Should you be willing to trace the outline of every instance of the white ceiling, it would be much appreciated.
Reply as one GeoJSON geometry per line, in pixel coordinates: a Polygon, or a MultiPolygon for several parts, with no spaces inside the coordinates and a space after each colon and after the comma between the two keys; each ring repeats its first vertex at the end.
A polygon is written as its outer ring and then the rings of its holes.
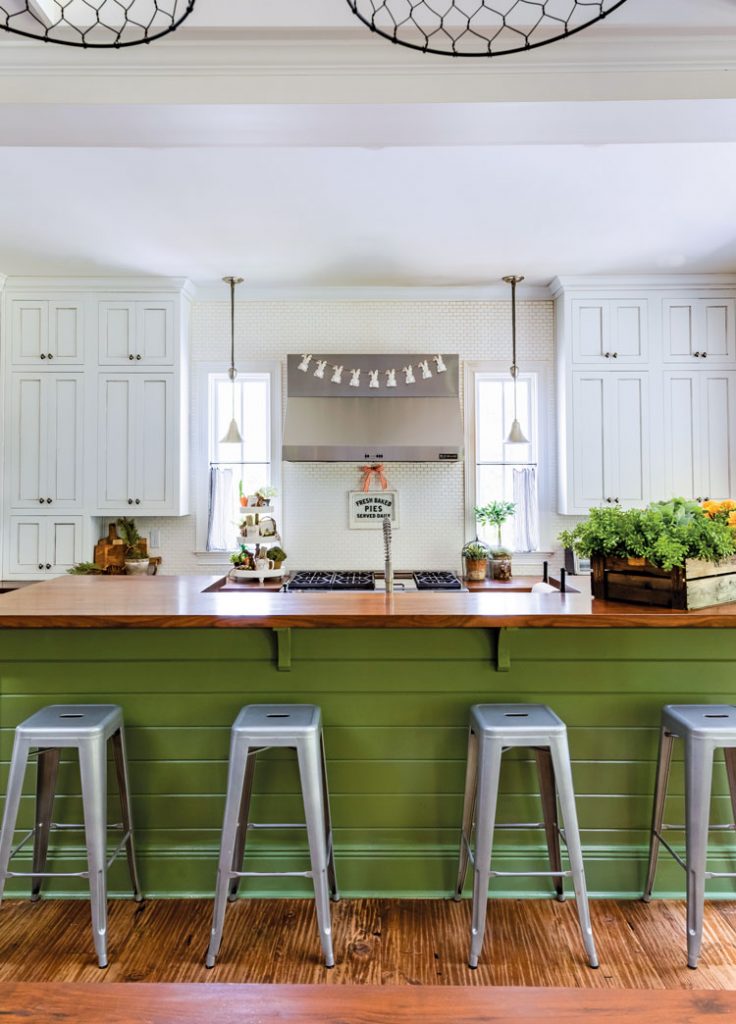
{"type": "MultiPolygon", "coordinates": [[[[343,0],[200,0],[186,30],[192,39],[209,31],[207,62],[235,29],[273,30],[287,35],[331,29],[357,31],[371,55],[388,53],[381,103],[345,101],[365,65],[353,73],[348,47],[345,62],[323,74],[320,63],[292,75],[288,102],[274,91],[293,69],[271,51],[263,66],[237,66],[229,49],[227,70],[199,66],[189,80],[196,98],[183,99],[176,91],[194,57],[176,41],[107,57],[0,39],[0,272],[11,275],[152,274],[212,282],[226,273],[241,273],[253,287],[487,284],[514,269],[538,284],[562,274],[736,272],[736,71],[709,56],[696,76],[700,37],[736,39],[736,0],[630,0],[591,32],[628,40],[618,49],[642,99],[599,102],[601,81],[625,77],[616,64],[566,67],[564,54],[592,54],[586,34],[546,49],[555,56],[542,74],[525,53],[485,74],[477,63],[469,74],[457,62],[426,64],[421,53],[396,66],[396,50],[361,28],[343,0]],[[686,42],[674,71],[664,59],[656,68],[645,39],[675,28],[686,42]],[[493,102],[458,102],[482,80],[503,86],[493,102]],[[225,101],[222,91],[257,80],[259,101],[225,101]],[[392,87],[410,82],[422,101],[403,102],[392,87]],[[575,87],[561,102],[543,91],[566,81],[575,87]],[[533,102],[517,91],[534,78],[533,102]],[[318,80],[320,101],[309,101],[308,87],[318,80]],[[205,98],[214,83],[220,91],[217,102],[205,98]]],[[[369,93],[383,67],[379,63],[362,82],[369,93]]]]}

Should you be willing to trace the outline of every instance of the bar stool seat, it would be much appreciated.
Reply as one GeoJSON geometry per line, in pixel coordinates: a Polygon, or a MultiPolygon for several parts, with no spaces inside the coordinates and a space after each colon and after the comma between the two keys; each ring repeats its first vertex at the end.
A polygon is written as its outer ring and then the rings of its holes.
{"type": "Polygon", "coordinates": [[[736,877],[736,872],[711,872],[707,870],[708,831],[735,831],[736,825],[710,825],[710,806],[714,752],[723,748],[733,813],[736,821],[736,705],[667,705],[662,709],[659,748],[650,840],[649,864],[642,900],[650,902],[661,844],[686,871],[687,913],[687,958],[689,968],[696,969],[702,943],[705,889],[707,879],[736,877]],[[685,795],[685,826],[663,823],[674,739],[684,739],[685,795]],[[661,834],[667,830],[680,831],[684,829],[686,853],[684,861],[661,834]]]}
{"type": "Polygon", "coordinates": [[[122,709],[115,705],[52,705],[41,709],[16,727],[0,841],[0,901],[8,877],[31,877],[31,901],[40,899],[42,880],[49,877],[80,877],[89,879],[93,937],[99,966],[107,967],[107,869],[125,848],[135,900],[142,900],[135,856],[122,709]],[[76,749],[79,756],[84,825],[57,824],[51,821],[61,749],[76,749]],[[50,832],[77,830],[85,831],[88,871],[60,872],[46,871],[50,832]],[[35,823],[16,847],[12,846],[27,763],[32,749],[37,749],[37,777],[35,823]],[[122,823],[107,826],[107,741],[112,743],[120,798],[122,823]],[[32,872],[9,870],[10,861],[32,838],[33,842],[32,872]],[[106,851],[108,828],[122,832],[122,838],[109,860],[106,851]]]}
{"type": "Polygon", "coordinates": [[[563,899],[563,878],[572,876],[583,941],[589,964],[594,969],[598,963],[590,919],[565,723],[548,706],[536,704],[484,704],[471,707],[463,816],[460,845],[458,876],[454,898],[461,899],[469,862],[473,864],[472,920],[469,967],[477,967],[485,932],[490,877],[548,876],[553,878],[558,899],[563,899]],[[495,823],[502,755],[507,749],[527,746],[535,750],[544,822],[501,825],[495,823]],[[550,871],[500,871],[490,870],[494,829],[545,828],[550,865],[550,871]],[[566,842],[571,870],[562,870],[560,836],[566,842]],[[565,830],[559,828],[557,810],[558,793],[565,830]],[[475,836],[475,852],[472,847],[473,832],[475,836]]]}
{"type": "Polygon", "coordinates": [[[320,708],[314,705],[267,705],[248,705],[241,710],[232,726],[227,789],[210,943],[206,957],[206,967],[214,967],[222,940],[226,903],[237,898],[240,881],[242,877],[309,877],[313,881],[318,927],[326,967],[334,966],[329,900],[339,900],[335,871],[331,822],[320,708]],[[248,821],[257,753],[271,747],[292,748],[296,750],[305,814],[305,824],[259,824],[248,821]],[[311,871],[259,872],[242,870],[247,831],[258,829],[285,829],[306,828],[310,855],[311,871]]]}

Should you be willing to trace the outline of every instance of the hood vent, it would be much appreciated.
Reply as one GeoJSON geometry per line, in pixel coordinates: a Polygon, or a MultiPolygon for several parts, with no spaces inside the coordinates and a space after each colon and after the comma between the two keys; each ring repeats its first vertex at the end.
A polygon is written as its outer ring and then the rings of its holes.
{"type": "Polygon", "coordinates": [[[375,356],[337,355],[313,357],[289,355],[287,365],[287,400],[283,455],[284,461],[337,462],[377,461],[392,462],[456,462],[463,457],[463,431],[459,397],[459,360],[457,356],[429,357],[425,355],[400,354],[375,356]],[[422,364],[428,367],[431,377],[422,377],[422,364]],[[358,369],[357,387],[349,384],[358,369]],[[395,386],[386,386],[389,380],[395,380],[395,386]],[[445,368],[437,373],[438,365],[445,368]],[[413,370],[407,375],[404,368],[413,370]]]}

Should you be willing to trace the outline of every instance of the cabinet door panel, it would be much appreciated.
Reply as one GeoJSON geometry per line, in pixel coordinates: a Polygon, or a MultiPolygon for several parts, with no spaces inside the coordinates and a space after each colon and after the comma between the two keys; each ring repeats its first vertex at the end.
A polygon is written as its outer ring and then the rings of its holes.
{"type": "Polygon", "coordinates": [[[588,375],[580,373],[573,376],[573,440],[574,444],[573,497],[575,510],[585,512],[591,505],[600,505],[605,501],[604,462],[606,452],[604,406],[604,377],[601,373],[588,375]]]}
{"type": "Polygon", "coordinates": [[[138,421],[141,432],[140,442],[138,446],[138,470],[136,486],[136,499],[141,502],[140,514],[163,509],[170,500],[173,477],[173,460],[172,379],[170,375],[162,375],[158,377],[141,377],[138,382],[140,395],[138,421]]]}
{"type": "Polygon", "coordinates": [[[140,356],[140,363],[158,365],[169,365],[173,363],[174,313],[174,304],[168,301],[161,302],[138,302],[137,307],[137,322],[136,357],[140,356]]]}
{"type": "Polygon", "coordinates": [[[609,310],[607,301],[591,302],[580,300],[573,300],[572,309],[573,358],[577,362],[594,362],[604,358],[603,354],[606,349],[606,337],[608,333],[609,310]]]}
{"type": "Polygon", "coordinates": [[[82,535],[81,521],[75,518],[63,519],[55,519],[49,518],[47,522],[46,559],[45,564],[51,565],[49,572],[64,573],[76,563],[82,560],[82,535]]]}
{"type": "Polygon", "coordinates": [[[736,373],[732,372],[701,374],[701,409],[700,418],[702,433],[700,452],[702,497],[709,497],[717,500],[731,497],[736,481],[734,458],[736,417],[734,405],[736,373]]]}
{"type": "Polygon", "coordinates": [[[129,365],[134,358],[135,336],[135,318],[136,310],[134,302],[116,302],[104,301],[99,303],[99,362],[104,365],[123,364],[129,365]]]}
{"type": "Polygon", "coordinates": [[[121,510],[128,507],[128,500],[134,496],[133,466],[134,462],[134,418],[133,396],[134,380],[123,374],[102,377],[100,381],[99,410],[98,495],[98,505],[103,509],[121,510]]]}
{"type": "Polygon", "coordinates": [[[9,437],[11,448],[11,507],[22,508],[40,504],[41,497],[46,498],[45,461],[45,448],[47,436],[44,374],[14,374],[12,379],[11,426],[9,437]]]}
{"type": "Polygon", "coordinates": [[[56,364],[69,365],[84,363],[83,317],[83,308],[80,302],[60,302],[56,301],[49,304],[49,348],[56,364]]]}
{"type": "Polygon", "coordinates": [[[40,365],[42,352],[45,357],[49,350],[48,313],[48,303],[42,300],[34,301],[14,300],[11,305],[12,360],[15,365],[40,365]]]}
{"type": "Polygon", "coordinates": [[[681,497],[692,499],[699,495],[699,459],[697,450],[698,438],[699,380],[697,374],[666,373],[664,377],[664,437],[665,459],[665,497],[681,497]]]}
{"type": "Polygon", "coordinates": [[[730,299],[722,300],[703,300],[701,304],[702,348],[707,354],[707,359],[715,359],[719,361],[733,361],[736,356],[734,341],[734,301],[730,299]]]}
{"type": "Polygon", "coordinates": [[[45,571],[41,567],[45,566],[45,538],[46,520],[41,517],[37,518],[28,518],[20,516],[14,516],[10,518],[9,541],[9,549],[7,562],[9,573],[13,575],[22,575],[28,577],[36,577],[45,571]]]}
{"type": "Polygon", "coordinates": [[[695,341],[695,325],[696,309],[693,301],[679,300],[663,300],[663,358],[667,361],[688,361],[693,358],[694,352],[698,350],[695,341]]]}
{"type": "Polygon", "coordinates": [[[611,496],[623,505],[640,505],[648,500],[648,414],[646,390],[646,379],[641,375],[614,374],[607,383],[611,393],[611,402],[606,404],[606,431],[610,437],[608,448],[608,465],[611,471],[606,473],[606,486],[616,492],[611,496]]]}
{"type": "Polygon", "coordinates": [[[54,375],[47,377],[49,430],[47,444],[47,464],[46,481],[47,497],[52,497],[54,503],[66,507],[81,507],[83,500],[83,429],[84,387],[82,375],[54,375]]]}
{"type": "Polygon", "coordinates": [[[610,348],[616,355],[617,361],[642,361],[647,357],[648,343],[647,304],[646,300],[616,300],[611,302],[611,333],[610,348]]]}

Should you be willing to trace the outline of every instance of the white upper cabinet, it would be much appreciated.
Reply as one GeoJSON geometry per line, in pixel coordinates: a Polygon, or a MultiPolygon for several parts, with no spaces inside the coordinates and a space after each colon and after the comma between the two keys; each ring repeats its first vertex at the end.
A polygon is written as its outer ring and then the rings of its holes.
{"type": "Polygon", "coordinates": [[[152,366],[169,366],[175,364],[176,312],[175,303],[170,300],[103,300],[98,303],[98,337],[100,365],[127,367],[152,366]]]}
{"type": "Polygon", "coordinates": [[[51,511],[49,506],[81,510],[83,505],[84,407],[84,379],[82,374],[16,372],[12,375],[10,404],[12,429],[8,437],[10,460],[10,507],[17,509],[34,507],[51,511]]]}
{"type": "Polygon", "coordinates": [[[68,300],[16,299],[10,301],[11,362],[14,367],[30,367],[54,370],[60,367],[82,366],[85,358],[84,337],[84,319],[85,305],[83,299],[73,298],[68,300]]]}
{"type": "Polygon", "coordinates": [[[179,427],[180,403],[173,374],[133,374],[109,373],[100,375],[98,403],[98,479],[97,514],[182,515],[186,507],[186,481],[182,478],[179,427]]]}
{"type": "Polygon", "coordinates": [[[736,364],[736,301],[732,298],[667,298],[662,301],[663,361],[670,363],[692,363],[696,360],[700,363],[736,364]]]}
{"type": "Polygon", "coordinates": [[[691,371],[667,371],[664,376],[664,431],[665,497],[683,497],[700,501],[711,498],[719,501],[736,493],[736,371],[701,369],[691,371]]]}
{"type": "Polygon", "coordinates": [[[572,299],[570,307],[573,361],[577,364],[601,364],[614,366],[621,363],[645,363],[648,358],[648,303],[646,299],[572,299]]]}
{"type": "Polygon", "coordinates": [[[647,502],[650,496],[649,469],[649,381],[647,372],[576,371],[572,376],[571,413],[572,458],[569,462],[561,504],[565,512],[571,514],[585,514],[590,507],[616,503],[631,507],[647,502]]]}

